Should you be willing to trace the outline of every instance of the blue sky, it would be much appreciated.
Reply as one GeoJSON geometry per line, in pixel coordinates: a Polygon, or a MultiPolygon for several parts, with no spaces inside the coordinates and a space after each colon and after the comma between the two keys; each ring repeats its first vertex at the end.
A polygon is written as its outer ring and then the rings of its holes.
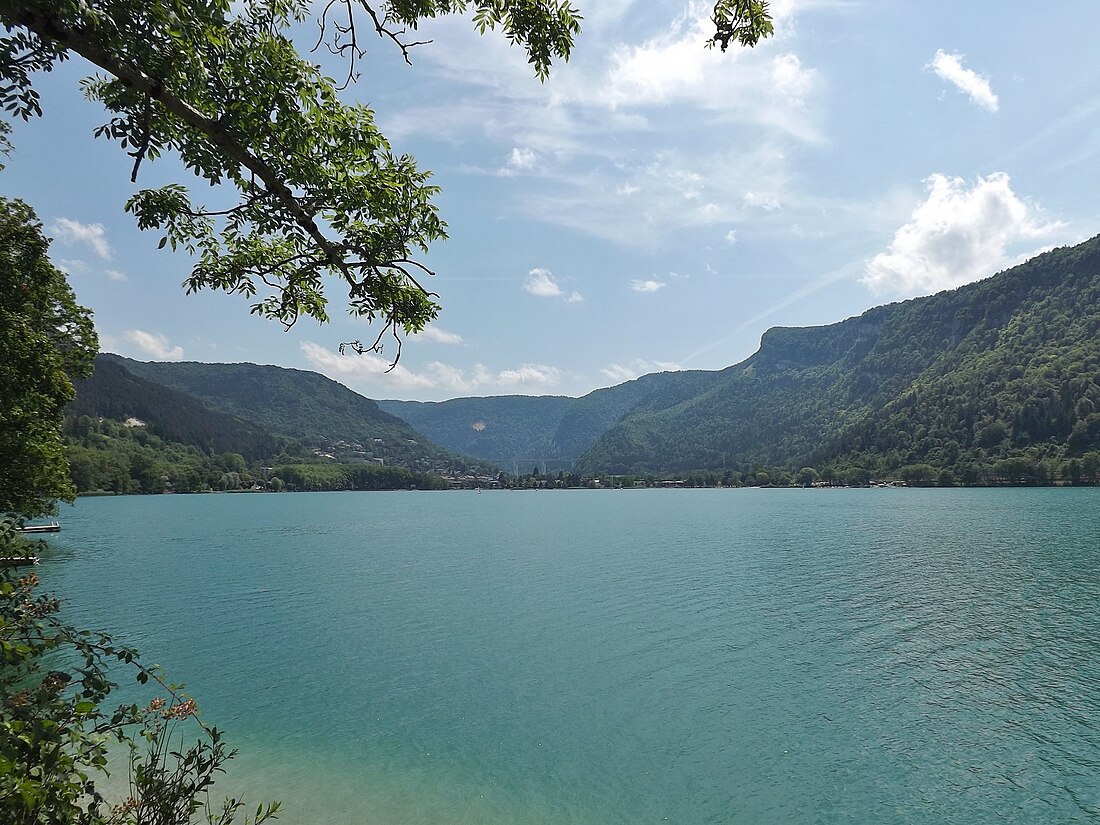
{"type": "Polygon", "coordinates": [[[51,256],[67,273],[80,301],[93,309],[104,349],[144,360],[246,361],[317,370],[373,398],[431,399],[512,393],[577,395],[659,369],[720,369],[751,355],[767,327],[829,324],[884,302],[930,293],[978,279],[1051,247],[1100,234],[1100,49],[1100,3],[1069,0],[1040,15],[1020,4],[817,0],[773,1],[777,35],[753,50],[705,51],[706,5],[652,0],[576,0],[586,20],[572,60],[540,85],[519,52],[497,35],[477,36],[461,17],[434,21],[419,33],[435,42],[415,49],[411,68],[385,42],[374,41],[360,81],[347,95],[372,107],[395,149],[413,153],[444,190],[437,201],[452,236],[425,256],[444,309],[435,325],[406,342],[399,366],[386,375],[387,357],[338,355],[340,341],[374,337],[363,323],[344,316],[337,283],[331,295],[332,324],[301,322],[289,332],[250,316],[244,299],[212,293],[185,296],[180,285],[190,268],[186,256],[156,249],[159,236],[139,232],[122,206],[135,189],[188,178],[171,158],[144,166],[137,188],[129,183],[130,160],[117,146],[90,136],[105,115],[80,97],[76,82],[91,71],[74,60],[40,81],[46,118],[14,127],[15,154],[0,177],[4,194],[31,202],[54,239],[51,256]]]}

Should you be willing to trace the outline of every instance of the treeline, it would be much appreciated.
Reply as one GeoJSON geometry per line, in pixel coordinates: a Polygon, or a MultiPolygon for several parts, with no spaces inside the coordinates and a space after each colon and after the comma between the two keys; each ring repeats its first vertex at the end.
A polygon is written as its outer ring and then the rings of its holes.
{"type": "Polygon", "coordinates": [[[296,491],[338,491],[342,490],[371,491],[414,489],[428,490],[437,489],[447,489],[451,486],[441,477],[429,474],[412,472],[402,467],[388,467],[370,464],[308,464],[301,463],[276,466],[273,470],[272,481],[280,489],[296,491]]]}
{"type": "Polygon", "coordinates": [[[239,453],[206,454],[194,447],[164,440],[143,427],[131,427],[116,421],[85,416],[71,416],[65,419],[63,430],[71,476],[78,493],[149,494],[153,493],[245,489],[252,487],[261,477],[239,453]]]}
{"type": "Polygon", "coordinates": [[[875,483],[903,482],[913,487],[1091,485],[1100,484],[1100,451],[1089,451],[1079,457],[1057,460],[1035,454],[966,465],[961,472],[928,464],[905,464],[890,471],[861,465],[832,464],[795,470],[783,467],[756,466],[737,470],[699,470],[676,474],[608,474],[598,477],[565,472],[551,473],[534,472],[516,477],[500,474],[496,486],[513,489],[533,489],[682,487],[689,488],[730,487],[788,487],[833,486],[865,487],[875,483]]]}
{"type": "Polygon", "coordinates": [[[265,460],[249,462],[239,453],[204,453],[195,447],[165,440],[140,426],[128,426],[120,422],[86,416],[71,416],[65,419],[63,431],[72,480],[79,494],[146,494],[252,490],[353,490],[440,489],[449,486],[442,478],[397,467],[384,467],[372,464],[350,464],[320,463],[306,455],[284,453],[265,460]]]}

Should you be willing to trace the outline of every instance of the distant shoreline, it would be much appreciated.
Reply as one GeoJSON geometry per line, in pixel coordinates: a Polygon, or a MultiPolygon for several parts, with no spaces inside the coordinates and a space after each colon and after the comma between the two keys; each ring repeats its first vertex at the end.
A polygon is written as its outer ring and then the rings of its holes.
{"type": "Polygon", "coordinates": [[[474,487],[434,488],[398,488],[386,490],[283,490],[279,491],[255,489],[244,490],[168,491],[161,493],[120,493],[109,491],[90,491],[77,494],[77,498],[182,496],[261,494],[338,493],[429,493],[478,492],[496,493],[519,492],[611,491],[678,490],[807,490],[830,491],[859,489],[864,490],[953,490],[976,489],[1034,489],[1045,488],[1068,489],[1083,489],[1100,487],[1097,483],[1068,484],[1059,482],[1040,484],[977,484],[969,485],[957,484],[944,486],[936,485],[879,484],[861,485],[740,485],[734,486],[712,485],[707,486],[663,485],[624,487],[605,486],[531,487],[474,487]]]}

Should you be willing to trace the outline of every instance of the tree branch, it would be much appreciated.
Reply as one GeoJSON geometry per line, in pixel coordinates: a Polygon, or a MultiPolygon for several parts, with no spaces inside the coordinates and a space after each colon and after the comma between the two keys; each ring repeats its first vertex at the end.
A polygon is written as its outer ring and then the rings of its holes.
{"type": "Polygon", "coordinates": [[[49,10],[18,4],[12,14],[5,15],[39,36],[79,55],[113,75],[132,88],[159,102],[166,110],[206,136],[228,158],[238,163],[259,178],[300,227],[322,251],[328,263],[340,271],[350,284],[356,282],[336,244],[322,233],[313,215],[304,209],[288,186],[268,163],[250,152],[247,146],[217,119],[206,115],[164,88],[161,82],[125,62],[97,41],[92,34],[80,28],[71,27],[49,10]]]}

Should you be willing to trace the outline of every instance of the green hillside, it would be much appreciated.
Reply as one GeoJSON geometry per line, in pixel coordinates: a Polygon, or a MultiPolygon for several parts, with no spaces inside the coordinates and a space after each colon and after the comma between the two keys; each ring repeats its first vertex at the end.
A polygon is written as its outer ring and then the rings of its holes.
{"type": "Polygon", "coordinates": [[[564,413],[575,399],[561,396],[498,396],[483,398],[461,398],[440,402],[427,402],[383,400],[378,402],[381,409],[402,419],[433,441],[449,449],[489,461],[510,472],[514,461],[523,461],[522,471],[530,470],[529,463],[545,459],[561,458],[553,446],[553,438],[564,413]]]}
{"type": "Polygon", "coordinates": [[[140,421],[146,430],[163,440],[193,447],[206,454],[237,453],[249,461],[270,458],[293,445],[290,439],[275,435],[253,422],[216,410],[186,394],[134,375],[117,360],[101,355],[96,360],[94,373],[87,379],[75,382],[76,396],[66,409],[66,415],[72,417],[108,418],[122,423],[132,418],[140,421]]]}
{"type": "Polygon", "coordinates": [[[435,442],[448,448],[491,461],[510,472],[517,464],[520,471],[527,472],[533,462],[543,462],[549,470],[566,469],[608,429],[643,400],[658,405],[666,398],[680,398],[713,382],[717,374],[712,372],[686,371],[673,373],[654,373],[613,387],[596,390],[580,398],[557,396],[503,396],[455,399],[442,402],[378,401],[380,408],[403,419],[435,442]]]}
{"type": "Polygon", "coordinates": [[[315,372],[252,364],[208,364],[193,362],[140,362],[111,355],[113,359],[138,376],[194,397],[220,411],[253,421],[272,432],[295,439],[308,446],[341,458],[378,461],[414,469],[478,469],[487,466],[437,446],[402,420],[379,409],[376,403],[315,372]]]}
{"type": "Polygon", "coordinates": [[[680,472],[696,469],[749,469],[758,466],[830,468],[860,466],[875,474],[935,471],[960,480],[994,481],[1053,473],[1077,457],[1083,461],[1100,443],[1100,238],[1078,246],[1055,250],[987,280],[936,295],[872,309],[858,317],[824,327],[768,330],[754,356],[721,372],[715,383],[668,406],[643,403],[606,433],[577,463],[582,470],[601,473],[680,472]]]}

